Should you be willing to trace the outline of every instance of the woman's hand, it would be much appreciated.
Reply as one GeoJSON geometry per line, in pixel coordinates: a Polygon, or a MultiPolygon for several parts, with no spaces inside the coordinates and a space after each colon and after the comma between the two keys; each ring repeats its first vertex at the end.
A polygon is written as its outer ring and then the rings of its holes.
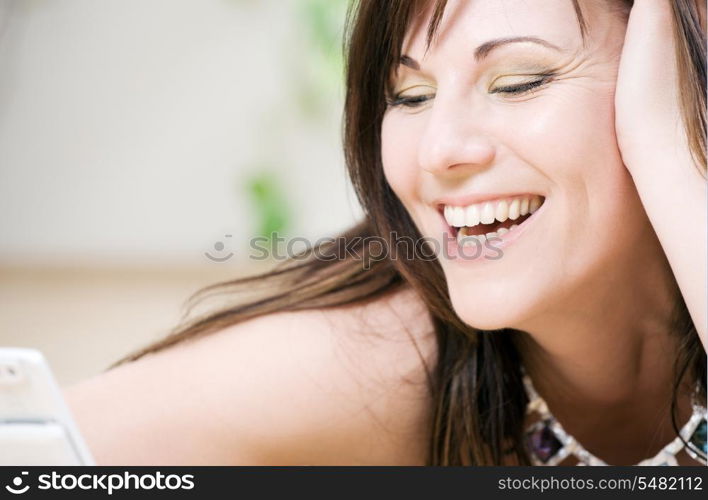
{"type": "Polygon", "coordinates": [[[708,345],[706,338],[706,224],[706,181],[691,154],[682,116],[672,10],[670,0],[635,0],[630,15],[619,67],[615,99],[615,116],[617,140],[623,160],[634,181],[645,209],[665,252],[704,347],[708,345]]]}
{"type": "Polygon", "coordinates": [[[676,57],[676,46],[673,28],[672,0],[635,0],[630,13],[619,69],[615,96],[616,132],[622,156],[629,171],[634,174],[636,169],[642,168],[642,162],[658,153],[678,155],[684,161],[689,160],[682,155],[689,152],[680,107],[679,81],[676,57]]]}

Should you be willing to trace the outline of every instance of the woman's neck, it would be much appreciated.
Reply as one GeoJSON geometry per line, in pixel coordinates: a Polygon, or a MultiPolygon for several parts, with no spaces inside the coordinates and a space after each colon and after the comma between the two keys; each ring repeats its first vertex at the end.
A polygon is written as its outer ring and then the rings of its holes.
{"type": "MultiPolygon", "coordinates": [[[[632,280],[625,275],[632,269],[624,269],[622,279],[613,280],[601,277],[582,291],[582,296],[572,297],[556,312],[549,311],[527,323],[514,339],[527,373],[557,419],[590,451],[609,463],[624,465],[635,463],[656,453],[675,436],[670,416],[676,357],[681,339],[680,332],[676,332],[676,304],[680,297],[669,268],[654,257],[638,263],[637,275],[632,280]],[[654,263],[654,270],[645,266],[654,263]]],[[[690,415],[690,386],[679,398],[679,427],[690,415]]]]}

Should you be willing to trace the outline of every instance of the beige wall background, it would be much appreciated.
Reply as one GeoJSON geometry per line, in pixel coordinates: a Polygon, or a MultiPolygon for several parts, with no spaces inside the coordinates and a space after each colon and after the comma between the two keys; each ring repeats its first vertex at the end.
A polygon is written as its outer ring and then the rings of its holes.
{"type": "Polygon", "coordinates": [[[248,240],[256,234],[263,215],[248,194],[248,179],[266,172],[277,180],[288,221],[286,236],[312,239],[337,232],[352,223],[361,214],[345,179],[340,136],[342,87],[334,40],[344,19],[345,0],[0,0],[0,345],[35,347],[44,351],[62,384],[69,384],[97,372],[128,351],[166,333],[179,318],[184,300],[203,285],[264,269],[248,258],[248,240]],[[235,257],[221,264],[204,256],[220,240],[235,257]]]}

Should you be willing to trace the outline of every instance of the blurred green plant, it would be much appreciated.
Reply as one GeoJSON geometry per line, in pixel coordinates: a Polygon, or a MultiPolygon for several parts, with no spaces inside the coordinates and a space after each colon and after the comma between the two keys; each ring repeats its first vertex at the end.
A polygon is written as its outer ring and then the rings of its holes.
{"type": "Polygon", "coordinates": [[[300,24],[306,32],[310,47],[307,53],[307,65],[309,72],[308,78],[302,85],[300,92],[300,103],[305,114],[315,118],[327,109],[331,97],[336,95],[342,89],[343,81],[344,61],[342,51],[343,30],[348,0],[299,0],[299,14],[300,24]]]}
{"type": "MultiPolygon", "coordinates": [[[[342,51],[343,29],[349,0],[294,0],[298,26],[304,35],[307,50],[297,53],[297,67],[293,68],[296,84],[292,91],[298,107],[298,120],[303,121],[309,118],[312,123],[317,123],[331,111],[333,100],[340,96],[343,86],[344,61],[342,51]]],[[[281,234],[290,229],[294,215],[289,205],[286,191],[281,186],[282,177],[275,168],[265,168],[257,163],[246,170],[253,172],[243,187],[252,204],[256,219],[255,233],[270,240],[273,233],[281,234]]],[[[275,125],[271,123],[268,128],[271,134],[275,125]]],[[[264,164],[269,160],[261,159],[264,164]]],[[[280,111],[276,120],[280,118],[280,111]]]]}
{"type": "Polygon", "coordinates": [[[290,225],[290,212],[285,194],[276,174],[268,170],[259,169],[260,171],[247,179],[245,187],[253,206],[253,210],[257,220],[256,232],[258,236],[266,238],[270,241],[272,233],[283,234],[290,225]]]}
{"type": "Polygon", "coordinates": [[[320,53],[332,72],[339,77],[343,68],[342,45],[343,28],[348,0],[301,0],[303,4],[302,11],[304,15],[304,24],[309,30],[311,40],[320,53]]]}

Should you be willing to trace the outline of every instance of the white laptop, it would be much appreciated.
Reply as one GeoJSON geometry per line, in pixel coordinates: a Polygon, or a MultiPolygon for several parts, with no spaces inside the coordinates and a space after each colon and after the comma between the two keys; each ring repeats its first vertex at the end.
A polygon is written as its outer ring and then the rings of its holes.
{"type": "Polygon", "coordinates": [[[0,347],[0,451],[0,466],[22,466],[43,465],[47,466],[72,465],[94,465],[92,457],[71,416],[56,382],[43,355],[38,351],[33,349],[0,347]]]}

